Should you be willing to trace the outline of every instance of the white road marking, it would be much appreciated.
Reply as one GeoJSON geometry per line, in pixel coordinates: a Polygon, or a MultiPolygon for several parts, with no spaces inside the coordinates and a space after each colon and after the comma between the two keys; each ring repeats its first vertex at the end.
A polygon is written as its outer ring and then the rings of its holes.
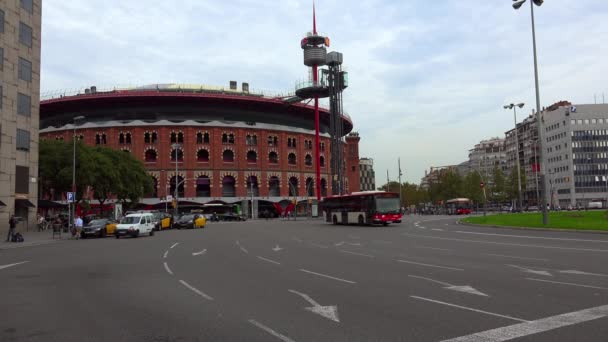
{"type": "Polygon", "coordinates": [[[316,302],[309,296],[303,293],[291,289],[287,291],[298,295],[314,306],[310,307],[305,308],[305,309],[329,319],[336,322],[340,322],[338,315],[337,305],[329,306],[323,306],[316,302]]]}
{"type": "Polygon", "coordinates": [[[276,261],[272,260],[259,256],[256,257],[260,259],[274,264],[281,265],[281,263],[276,261]]]}
{"type": "Polygon", "coordinates": [[[285,342],[295,342],[295,341],[286,336],[283,335],[264,325],[252,319],[249,319],[248,322],[262,330],[279,339],[285,342]]]}
{"type": "Polygon", "coordinates": [[[333,245],[338,246],[340,246],[344,244],[346,242],[342,241],[333,245]]]}
{"type": "Polygon", "coordinates": [[[446,226],[449,226],[449,224],[447,223],[443,224],[446,226]]]}
{"type": "Polygon", "coordinates": [[[552,281],[540,279],[532,278],[525,278],[525,279],[533,281],[543,282],[559,284],[566,285],[582,287],[589,288],[597,289],[608,290],[608,288],[604,287],[600,287],[588,285],[572,283],[564,282],[552,281]]]}
{"type": "Polygon", "coordinates": [[[207,250],[205,249],[199,252],[195,252],[191,254],[194,256],[197,256],[203,254],[205,254],[207,250]]]}
{"type": "Polygon", "coordinates": [[[438,268],[445,269],[453,270],[458,271],[464,271],[464,269],[450,267],[435,265],[423,263],[416,262],[399,259],[396,260],[396,261],[404,263],[413,264],[422,266],[438,268]]]}
{"type": "Polygon", "coordinates": [[[432,247],[420,246],[414,246],[414,248],[430,249],[433,250],[450,251],[454,251],[450,249],[438,248],[432,247]]]}
{"type": "Polygon", "coordinates": [[[422,279],[426,280],[440,284],[444,286],[444,289],[456,291],[471,294],[482,296],[489,297],[488,295],[468,285],[459,286],[455,285],[449,283],[436,280],[429,278],[419,276],[409,275],[408,276],[410,277],[422,279]]]}
{"type": "Polygon", "coordinates": [[[178,245],[179,245],[179,243],[175,243],[169,248],[172,249],[178,245]]]}
{"type": "Polygon", "coordinates": [[[357,242],[358,243],[353,243],[347,242],[346,244],[353,246],[361,246],[361,243],[357,242]]]}
{"type": "Polygon", "coordinates": [[[495,256],[502,257],[515,259],[528,260],[545,261],[549,261],[549,259],[536,258],[522,257],[506,255],[499,254],[483,253],[481,254],[484,255],[495,256]]]}
{"type": "Polygon", "coordinates": [[[167,263],[168,262],[164,262],[164,266],[167,272],[171,275],[173,275],[173,273],[169,267],[167,263]]]}
{"type": "Polygon", "coordinates": [[[15,266],[26,263],[30,262],[28,261],[21,261],[23,262],[19,262],[5,265],[0,266],[0,270],[3,269],[9,268],[15,266]]]}
{"type": "Polygon", "coordinates": [[[582,275],[598,276],[603,277],[608,277],[608,275],[607,274],[603,274],[593,273],[576,270],[560,270],[559,273],[567,274],[582,275]]]}
{"type": "Polygon", "coordinates": [[[414,222],[414,225],[419,225],[420,221],[416,221],[418,222],[414,222]]]}
{"type": "Polygon", "coordinates": [[[248,254],[248,252],[245,248],[241,246],[239,241],[237,239],[236,244],[240,249],[242,251],[247,254],[248,254]]]}
{"type": "Polygon", "coordinates": [[[355,255],[367,257],[372,258],[376,257],[375,256],[366,254],[359,253],[343,250],[338,250],[341,252],[355,255]]]}
{"type": "Polygon", "coordinates": [[[213,300],[213,298],[202,292],[189,284],[183,280],[179,280],[180,283],[192,291],[204,298],[211,301],[213,300]]]}
{"type": "Polygon", "coordinates": [[[275,252],[281,251],[283,248],[281,248],[278,244],[273,248],[271,249],[275,252]]]}
{"type": "Polygon", "coordinates": [[[422,229],[426,229],[426,227],[418,226],[415,228],[422,229]]]}
{"type": "Polygon", "coordinates": [[[469,240],[463,239],[432,236],[412,234],[403,233],[400,235],[422,238],[437,239],[451,241],[465,242],[487,244],[498,245],[511,246],[526,247],[547,249],[568,250],[574,251],[595,252],[607,253],[608,251],[607,249],[593,249],[577,248],[561,247],[549,246],[537,245],[523,244],[505,243],[489,241],[475,240],[469,240]]]}
{"type": "Polygon", "coordinates": [[[293,237],[292,240],[299,242],[303,242],[303,240],[296,237],[293,237]]]}
{"type": "Polygon", "coordinates": [[[169,250],[168,252],[168,250],[166,251],[165,252],[163,256],[163,258],[167,258],[169,250]]]}
{"type": "Polygon", "coordinates": [[[577,324],[601,318],[608,316],[608,305],[605,305],[596,307],[550,317],[489,330],[465,336],[442,341],[445,342],[478,342],[485,341],[500,342],[548,331],[563,327],[577,324]]]}
{"type": "Polygon", "coordinates": [[[373,242],[381,243],[386,244],[390,244],[394,243],[392,241],[380,240],[373,240],[373,242]]]}
{"type": "Polygon", "coordinates": [[[303,269],[299,269],[300,271],[312,274],[330,279],[331,279],[347,283],[352,284],[356,284],[356,282],[343,279],[327,275],[311,271],[303,269]]]}
{"type": "Polygon", "coordinates": [[[545,270],[537,270],[529,268],[519,266],[515,265],[507,265],[521,270],[525,272],[535,274],[547,276],[553,276],[552,274],[545,270]]]}
{"type": "Polygon", "coordinates": [[[469,234],[480,235],[495,236],[510,237],[519,238],[538,239],[549,240],[568,241],[587,242],[604,243],[608,243],[608,240],[598,240],[582,239],[562,238],[544,237],[534,236],[516,235],[502,234],[490,233],[486,233],[466,231],[453,231],[457,233],[469,234]]]}
{"type": "Polygon", "coordinates": [[[330,247],[326,246],[320,244],[314,243],[310,243],[311,245],[321,248],[328,248],[330,247]]]}
{"type": "Polygon", "coordinates": [[[445,231],[442,229],[434,228],[431,230],[436,231],[445,231]]]}
{"type": "MultiPolygon", "coordinates": [[[[466,310],[485,314],[498,317],[509,319],[522,322],[529,322],[529,321],[522,319],[504,315],[494,313],[481,310],[463,306],[435,300],[417,296],[410,296],[410,297],[421,300],[431,302],[448,306],[462,309],[466,310]]],[[[482,341],[484,340],[480,340],[480,342],[482,341]]],[[[488,341],[492,341],[494,340],[490,340],[488,341]]]]}

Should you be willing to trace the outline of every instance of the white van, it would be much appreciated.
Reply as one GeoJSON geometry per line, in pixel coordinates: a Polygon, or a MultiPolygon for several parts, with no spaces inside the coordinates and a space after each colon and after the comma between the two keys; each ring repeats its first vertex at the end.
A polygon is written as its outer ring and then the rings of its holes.
{"type": "Polygon", "coordinates": [[[126,236],[137,237],[143,234],[147,234],[150,236],[154,236],[154,226],[155,228],[154,215],[151,213],[135,213],[125,216],[116,227],[115,235],[117,239],[121,236],[126,236]]]}
{"type": "Polygon", "coordinates": [[[603,203],[600,201],[592,201],[588,203],[587,208],[590,209],[601,209],[603,207],[603,203]]]}

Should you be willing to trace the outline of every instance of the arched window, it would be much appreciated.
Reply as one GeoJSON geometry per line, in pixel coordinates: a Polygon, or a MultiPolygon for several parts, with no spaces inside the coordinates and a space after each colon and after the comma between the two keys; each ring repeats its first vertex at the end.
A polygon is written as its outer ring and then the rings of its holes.
{"type": "Polygon", "coordinates": [[[321,179],[321,196],[323,197],[327,197],[327,181],[325,179],[321,179]]]}
{"type": "Polygon", "coordinates": [[[203,175],[203,176],[198,177],[196,180],[196,196],[199,197],[210,197],[211,193],[210,188],[210,180],[208,176],[203,175]]]}
{"type": "Polygon", "coordinates": [[[131,133],[129,132],[127,133],[126,134],[126,144],[131,144],[131,133]]]}
{"type": "Polygon", "coordinates": [[[290,149],[292,146],[292,138],[288,138],[287,143],[287,145],[290,149]]]}
{"type": "Polygon", "coordinates": [[[179,132],[177,136],[177,142],[179,143],[183,143],[184,141],[184,134],[183,132],[179,132]]]}
{"type": "Polygon", "coordinates": [[[171,161],[174,162],[175,162],[176,154],[177,152],[177,161],[179,162],[183,162],[183,151],[180,149],[172,149],[171,154],[171,161]]]}
{"type": "Polygon", "coordinates": [[[177,143],[177,133],[173,132],[171,132],[170,137],[170,142],[173,143],[177,143]]]}
{"type": "Polygon", "coordinates": [[[272,164],[277,164],[278,162],[278,154],[276,152],[272,151],[269,154],[268,159],[269,157],[269,163],[272,164]]]}
{"type": "Polygon", "coordinates": [[[309,154],[308,153],[305,157],[305,165],[308,166],[312,166],[312,156],[309,154]]]}
{"type": "Polygon", "coordinates": [[[292,178],[289,178],[289,196],[299,196],[298,193],[298,178],[294,177],[290,177],[292,178]]]}
{"type": "Polygon", "coordinates": [[[223,161],[226,162],[234,162],[234,152],[231,150],[225,150],[223,153],[223,161]]]}
{"type": "Polygon", "coordinates": [[[251,150],[247,152],[247,156],[246,156],[248,164],[249,163],[256,163],[257,161],[257,153],[254,151],[251,150]]]}
{"type": "Polygon", "coordinates": [[[324,153],[325,149],[325,144],[326,143],[322,142],[320,144],[320,151],[323,151],[324,153]]]}
{"type": "Polygon", "coordinates": [[[222,181],[222,196],[225,197],[235,197],[236,193],[235,188],[235,180],[233,176],[225,176],[222,181]]]}
{"type": "Polygon", "coordinates": [[[228,135],[225,133],[223,133],[222,136],[222,143],[228,143],[228,135]]]}
{"type": "Polygon", "coordinates": [[[306,190],[307,196],[314,196],[314,183],[313,178],[310,177],[306,179],[306,190]]]}
{"type": "Polygon", "coordinates": [[[157,154],[156,150],[152,149],[148,149],[145,153],[145,161],[148,162],[155,162],[157,159],[157,154]]]}
{"type": "Polygon", "coordinates": [[[276,176],[272,176],[269,180],[269,196],[275,197],[279,197],[280,195],[280,181],[278,177],[276,176]]]}
{"type": "Polygon", "coordinates": [[[254,135],[247,134],[246,139],[246,145],[254,146],[257,145],[257,137],[254,133],[254,135]]]}
{"type": "Polygon", "coordinates": [[[256,176],[250,175],[252,176],[249,176],[246,183],[247,189],[247,195],[248,197],[255,196],[259,196],[259,191],[258,180],[256,176]]]}
{"type": "Polygon", "coordinates": [[[105,133],[102,133],[101,138],[101,144],[105,145],[106,143],[107,145],[107,138],[105,133]]]}
{"type": "Polygon", "coordinates": [[[209,152],[205,149],[201,149],[197,151],[197,161],[200,162],[208,162],[209,160],[209,152]]]}
{"type": "Polygon", "coordinates": [[[232,133],[228,135],[228,143],[230,144],[234,144],[235,142],[235,138],[234,133],[233,135],[232,133]]]}
{"type": "Polygon", "coordinates": [[[152,144],[156,143],[156,142],[158,138],[158,136],[156,132],[152,132],[151,137],[151,142],[152,144]]]}
{"type": "Polygon", "coordinates": [[[82,134],[78,136],[78,140],[81,141],[85,140],[84,139],[84,134],[83,136],[82,134]]]}
{"type": "Polygon", "coordinates": [[[199,131],[196,135],[196,143],[198,144],[202,144],[203,142],[203,134],[200,132],[199,131]]]}
{"type": "Polygon", "coordinates": [[[145,144],[149,144],[151,140],[149,139],[151,139],[150,134],[149,132],[145,132],[144,135],[144,142],[145,144]]]}
{"type": "MultiPolygon", "coordinates": [[[[184,191],[185,183],[183,177],[179,176],[178,175],[177,180],[178,187],[177,189],[178,197],[184,197],[184,191]]],[[[174,196],[175,196],[176,181],[176,177],[174,176],[170,178],[170,194],[174,196]]]]}
{"type": "Polygon", "coordinates": [[[325,167],[325,160],[324,156],[320,156],[320,160],[319,161],[320,167],[325,167]]]}
{"type": "Polygon", "coordinates": [[[95,139],[95,144],[98,145],[101,143],[101,136],[100,134],[96,134],[95,139]]]}
{"type": "Polygon", "coordinates": [[[296,155],[293,153],[289,153],[288,158],[288,164],[292,165],[296,165],[296,155]]]}
{"type": "Polygon", "coordinates": [[[272,146],[274,147],[278,146],[278,137],[276,136],[268,136],[268,146],[272,146]]]}
{"type": "Polygon", "coordinates": [[[210,136],[208,132],[205,132],[203,136],[203,143],[207,144],[210,143],[210,136]]]}
{"type": "Polygon", "coordinates": [[[123,132],[120,132],[119,137],[119,144],[124,144],[125,142],[125,136],[123,132]]]}

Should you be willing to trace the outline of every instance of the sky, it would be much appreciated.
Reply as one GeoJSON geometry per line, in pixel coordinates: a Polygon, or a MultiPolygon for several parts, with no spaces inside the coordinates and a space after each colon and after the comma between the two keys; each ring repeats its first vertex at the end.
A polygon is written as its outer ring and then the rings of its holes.
{"type": "MultiPolygon", "coordinates": [[[[360,156],[374,159],[377,187],[385,183],[387,170],[392,181],[397,178],[397,161],[400,157],[404,181],[418,183],[428,167],[457,164],[468,159],[468,150],[483,139],[501,136],[514,125],[512,113],[503,109],[504,104],[524,102],[526,106],[519,111],[519,120],[530,114],[535,105],[530,8],[528,3],[518,11],[513,10],[510,0],[364,0],[360,1],[316,0],[317,30],[331,39],[330,50],[344,53],[344,69],[349,72],[349,86],[344,93],[344,109],[353,119],[355,131],[361,133],[360,156]]],[[[100,87],[168,83],[186,83],[228,86],[229,81],[249,82],[251,89],[283,93],[292,92],[296,82],[308,77],[299,42],[312,27],[312,1],[288,0],[208,0],[157,1],[153,0],[69,0],[45,0],[43,5],[41,93],[72,89],[81,89],[93,85],[100,87]]],[[[578,104],[601,102],[603,93],[608,96],[606,77],[608,73],[608,2],[597,0],[546,0],[542,7],[535,7],[541,106],[549,106],[561,99],[578,104]]]]}

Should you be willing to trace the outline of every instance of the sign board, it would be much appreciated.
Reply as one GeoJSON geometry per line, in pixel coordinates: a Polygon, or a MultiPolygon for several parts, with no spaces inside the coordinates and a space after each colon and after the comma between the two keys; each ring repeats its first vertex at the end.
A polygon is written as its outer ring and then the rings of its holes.
{"type": "Polygon", "coordinates": [[[75,193],[73,192],[67,192],[67,201],[68,203],[72,203],[75,202],[75,193]]]}
{"type": "Polygon", "coordinates": [[[173,200],[173,196],[171,195],[167,195],[166,197],[166,201],[172,201],[173,200]]]}

